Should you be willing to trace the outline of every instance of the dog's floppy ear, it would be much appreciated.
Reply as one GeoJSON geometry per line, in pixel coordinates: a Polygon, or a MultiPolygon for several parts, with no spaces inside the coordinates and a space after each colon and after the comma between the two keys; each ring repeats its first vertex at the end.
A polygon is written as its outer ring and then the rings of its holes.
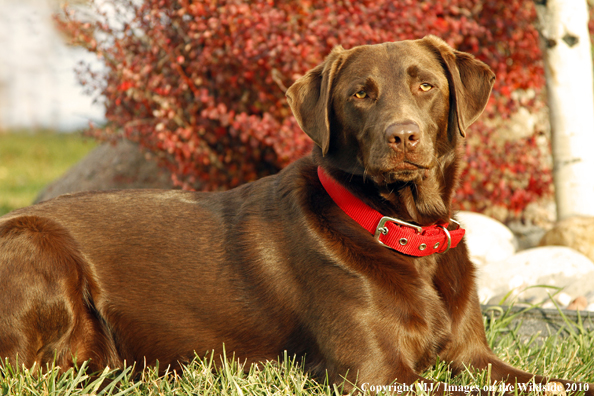
{"type": "Polygon", "coordinates": [[[297,121],[302,130],[322,149],[323,156],[329,151],[330,135],[329,108],[331,104],[331,97],[332,83],[342,64],[342,54],[345,50],[340,46],[333,49],[324,62],[308,72],[304,76],[300,78],[287,90],[286,95],[288,102],[297,121]]]}
{"type": "Polygon", "coordinates": [[[457,125],[460,134],[465,137],[467,128],[478,118],[485,108],[495,80],[495,73],[484,63],[476,59],[470,54],[454,50],[442,40],[435,36],[430,35],[421,39],[434,51],[439,54],[445,67],[449,73],[448,79],[450,84],[450,114],[454,115],[449,124],[457,125]]]}

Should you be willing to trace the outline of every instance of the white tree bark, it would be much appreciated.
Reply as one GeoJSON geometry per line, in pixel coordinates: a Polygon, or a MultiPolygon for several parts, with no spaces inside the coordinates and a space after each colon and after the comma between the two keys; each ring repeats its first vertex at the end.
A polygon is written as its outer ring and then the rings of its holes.
{"type": "Polygon", "coordinates": [[[543,51],[552,137],[552,146],[554,166],[553,171],[558,220],[577,215],[587,215],[594,216],[594,94],[591,46],[587,25],[588,21],[588,12],[586,0],[535,0],[543,51]]]}

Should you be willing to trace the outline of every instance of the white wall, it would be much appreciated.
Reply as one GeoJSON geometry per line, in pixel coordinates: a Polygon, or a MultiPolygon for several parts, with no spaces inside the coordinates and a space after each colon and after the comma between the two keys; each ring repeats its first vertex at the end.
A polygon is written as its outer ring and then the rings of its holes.
{"type": "Polygon", "coordinates": [[[55,29],[51,18],[52,12],[57,10],[56,0],[0,0],[0,129],[29,128],[49,128],[67,131],[87,126],[89,121],[101,122],[104,118],[103,107],[99,104],[93,104],[93,98],[83,93],[83,88],[78,84],[74,70],[80,61],[94,64],[94,70],[101,67],[93,55],[80,48],[68,47],[55,29]]]}

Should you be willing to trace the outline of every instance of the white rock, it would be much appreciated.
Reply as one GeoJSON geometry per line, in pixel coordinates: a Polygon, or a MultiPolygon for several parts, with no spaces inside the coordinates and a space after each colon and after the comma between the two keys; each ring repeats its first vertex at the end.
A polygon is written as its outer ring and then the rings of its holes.
{"type": "Polygon", "coordinates": [[[511,256],[517,251],[518,243],[513,233],[502,223],[492,218],[478,213],[462,211],[456,214],[456,218],[466,230],[465,238],[468,247],[471,260],[479,267],[488,263],[501,261],[511,256]]]}
{"type": "Polygon", "coordinates": [[[556,300],[560,303],[561,306],[565,307],[570,304],[574,297],[564,292],[561,292],[556,296],[556,300]]]}
{"type": "Polygon", "coordinates": [[[558,246],[548,246],[530,249],[520,252],[502,261],[489,263],[479,268],[478,278],[479,296],[483,303],[495,303],[509,292],[513,291],[512,296],[517,297],[522,301],[535,303],[547,299],[549,295],[557,294],[556,299],[560,305],[566,306],[570,301],[578,296],[588,294],[594,287],[594,262],[582,254],[570,248],[558,246]],[[551,286],[551,288],[537,287],[542,285],[551,286]],[[557,292],[563,287],[562,294],[557,292]]]}

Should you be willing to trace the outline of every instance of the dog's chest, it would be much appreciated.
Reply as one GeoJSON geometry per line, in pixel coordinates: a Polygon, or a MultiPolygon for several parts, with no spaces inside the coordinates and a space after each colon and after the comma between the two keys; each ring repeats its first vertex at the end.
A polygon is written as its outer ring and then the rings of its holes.
{"type": "Polygon", "coordinates": [[[369,296],[365,311],[373,313],[373,323],[368,323],[369,327],[375,330],[370,336],[369,346],[373,344],[372,339],[377,340],[398,355],[412,367],[421,370],[434,363],[437,356],[448,343],[451,337],[451,320],[445,305],[434,284],[434,277],[436,276],[439,263],[436,257],[431,256],[413,259],[404,258],[400,255],[395,255],[393,260],[388,260],[375,271],[366,272],[369,296]],[[379,272],[382,276],[378,277],[379,272]]]}
{"type": "Polygon", "coordinates": [[[437,356],[449,342],[451,338],[451,320],[443,300],[440,296],[435,286],[434,281],[438,268],[439,263],[436,255],[429,256],[415,259],[414,264],[419,276],[419,282],[417,290],[415,291],[420,298],[417,307],[417,312],[422,320],[423,325],[418,327],[416,332],[411,330],[412,328],[408,327],[408,336],[412,339],[416,339],[417,351],[413,346],[409,347],[409,351],[414,351],[410,356],[410,363],[418,370],[423,370],[435,363],[435,360],[437,356]]]}
{"type": "Polygon", "coordinates": [[[437,265],[438,265],[436,256],[435,254],[430,256],[422,257],[415,259],[414,263],[415,267],[419,274],[422,279],[430,284],[433,284],[433,279],[436,273],[437,269],[437,265]]]}

